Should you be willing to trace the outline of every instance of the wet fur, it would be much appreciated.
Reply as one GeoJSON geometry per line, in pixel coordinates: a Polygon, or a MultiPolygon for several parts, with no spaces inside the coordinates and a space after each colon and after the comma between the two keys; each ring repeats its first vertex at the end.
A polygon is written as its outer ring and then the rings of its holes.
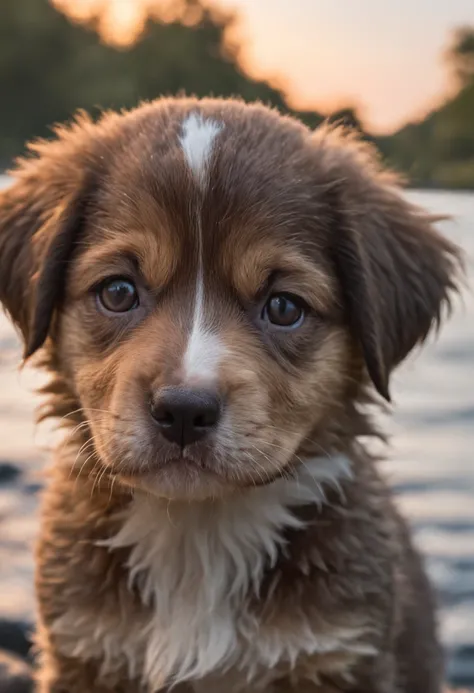
{"type": "Polygon", "coordinates": [[[57,452],[44,499],[37,562],[39,689],[42,693],[150,692],[176,683],[176,691],[297,691],[371,693],[440,693],[443,662],[436,634],[433,598],[422,564],[373,460],[360,440],[375,433],[366,409],[377,395],[389,399],[390,372],[437,326],[456,286],[460,267],[459,250],[434,230],[434,219],[402,199],[393,177],[382,170],[372,149],[344,131],[323,128],[315,133],[265,108],[232,101],[171,99],[145,105],[127,114],[106,114],[95,124],[85,116],[56,132],[55,140],[33,144],[31,157],[17,163],[12,186],[0,194],[0,300],[23,335],[26,355],[51,373],[41,416],[64,417],[68,440],[57,452]],[[195,445],[187,472],[173,463],[173,451],[156,436],[146,416],[146,393],[183,383],[216,388],[226,401],[226,414],[212,444],[195,445]],[[312,310],[303,328],[295,335],[258,334],[254,323],[267,281],[304,296],[312,310]],[[136,316],[119,325],[100,318],[89,289],[107,273],[138,272],[143,298],[136,316]]]}

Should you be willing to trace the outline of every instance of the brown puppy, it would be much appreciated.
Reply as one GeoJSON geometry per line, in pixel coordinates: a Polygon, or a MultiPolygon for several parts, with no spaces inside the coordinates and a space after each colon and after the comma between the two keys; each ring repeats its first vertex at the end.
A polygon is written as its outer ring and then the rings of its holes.
{"type": "Polygon", "coordinates": [[[33,156],[17,165],[14,184],[0,195],[0,299],[23,334],[28,358],[38,351],[51,376],[43,416],[63,417],[70,428],[67,445],[59,450],[44,501],[37,560],[39,688],[42,693],[152,692],[176,685],[182,691],[303,691],[369,693],[439,693],[443,673],[429,585],[407,529],[360,438],[375,434],[365,408],[376,392],[389,399],[389,374],[431,330],[456,286],[459,252],[431,227],[434,220],[402,199],[392,178],[381,170],[371,149],[340,131],[323,128],[316,133],[265,108],[232,101],[159,100],[122,115],[106,114],[96,125],[83,116],[70,128],[58,129],[56,140],[33,145],[33,156]]]}

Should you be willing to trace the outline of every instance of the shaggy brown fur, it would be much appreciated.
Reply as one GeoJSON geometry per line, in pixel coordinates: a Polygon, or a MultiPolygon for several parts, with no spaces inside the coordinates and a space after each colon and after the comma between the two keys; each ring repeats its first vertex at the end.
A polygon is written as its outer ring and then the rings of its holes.
{"type": "Polygon", "coordinates": [[[393,693],[440,693],[443,664],[436,634],[433,599],[423,566],[374,461],[362,446],[361,437],[375,434],[366,410],[374,388],[388,400],[390,373],[437,324],[457,281],[459,251],[433,229],[433,219],[401,198],[393,178],[381,170],[371,149],[344,132],[323,128],[315,133],[265,108],[232,101],[160,100],[125,114],[105,114],[97,124],[82,115],[74,125],[59,129],[53,142],[39,142],[13,172],[14,184],[0,195],[0,299],[23,335],[26,358],[35,354],[52,375],[42,416],[67,417],[68,441],[58,451],[43,506],[37,561],[39,688],[40,693],[133,693],[166,689],[175,681],[181,692],[226,691],[393,693]],[[220,419],[209,434],[187,446],[170,442],[155,409],[175,387],[211,392],[219,403],[220,419]],[[114,314],[103,307],[104,282],[120,276],[133,285],[137,300],[129,310],[114,314]],[[278,326],[267,317],[272,298],[304,317],[287,328],[278,326]]]}

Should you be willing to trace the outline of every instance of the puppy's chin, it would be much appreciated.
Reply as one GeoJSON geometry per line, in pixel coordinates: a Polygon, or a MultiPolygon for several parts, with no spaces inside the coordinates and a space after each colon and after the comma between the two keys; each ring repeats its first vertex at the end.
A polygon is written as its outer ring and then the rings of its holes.
{"type": "Polygon", "coordinates": [[[157,497],[172,501],[202,501],[212,499],[221,498],[238,492],[239,488],[221,476],[210,471],[192,465],[182,458],[172,462],[163,467],[158,468],[154,471],[138,474],[119,474],[118,478],[122,484],[131,488],[143,491],[157,497]]]}
{"type": "Polygon", "coordinates": [[[240,473],[235,479],[232,475],[204,468],[184,458],[169,461],[164,465],[157,466],[154,471],[138,472],[134,471],[129,473],[120,472],[116,477],[121,484],[131,489],[143,491],[157,497],[172,501],[202,501],[225,498],[234,495],[242,494],[251,489],[269,485],[284,476],[291,476],[291,471],[285,468],[262,477],[261,473],[257,478],[240,473]]]}

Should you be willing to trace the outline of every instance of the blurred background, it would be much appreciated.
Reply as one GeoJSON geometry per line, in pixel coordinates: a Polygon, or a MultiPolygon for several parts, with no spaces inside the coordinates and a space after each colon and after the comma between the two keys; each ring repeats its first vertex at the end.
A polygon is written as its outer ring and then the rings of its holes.
{"type": "Polygon", "coordinates": [[[12,157],[22,152],[25,140],[48,134],[51,124],[71,117],[78,107],[97,113],[100,108],[132,107],[140,100],[184,91],[195,95],[240,95],[248,100],[258,99],[295,114],[313,128],[327,117],[349,123],[374,140],[392,165],[409,175],[411,183],[425,187],[474,188],[474,5],[472,0],[401,0],[397,3],[383,3],[378,0],[216,0],[211,4],[208,0],[0,0],[0,167],[7,167],[12,157]]]}
{"type": "MultiPolygon", "coordinates": [[[[0,186],[8,185],[8,168],[33,137],[50,137],[52,124],[69,119],[79,107],[97,115],[104,108],[134,107],[140,100],[181,93],[222,96],[238,95],[249,101],[259,99],[297,117],[314,129],[325,119],[342,121],[376,144],[384,160],[407,177],[409,197],[431,210],[453,216],[441,229],[465,248],[469,284],[474,278],[474,0],[400,0],[396,3],[373,0],[93,0],[0,0],[0,186]]],[[[408,515],[439,593],[441,633],[446,646],[448,677],[453,684],[474,686],[474,298],[469,287],[437,342],[432,341],[421,355],[414,356],[395,374],[395,415],[384,424],[394,436],[384,466],[404,512],[408,515]]],[[[0,647],[27,658],[34,615],[32,544],[37,528],[36,511],[46,454],[33,424],[34,390],[41,376],[17,369],[20,357],[19,340],[4,316],[0,314],[0,647]]]]}

